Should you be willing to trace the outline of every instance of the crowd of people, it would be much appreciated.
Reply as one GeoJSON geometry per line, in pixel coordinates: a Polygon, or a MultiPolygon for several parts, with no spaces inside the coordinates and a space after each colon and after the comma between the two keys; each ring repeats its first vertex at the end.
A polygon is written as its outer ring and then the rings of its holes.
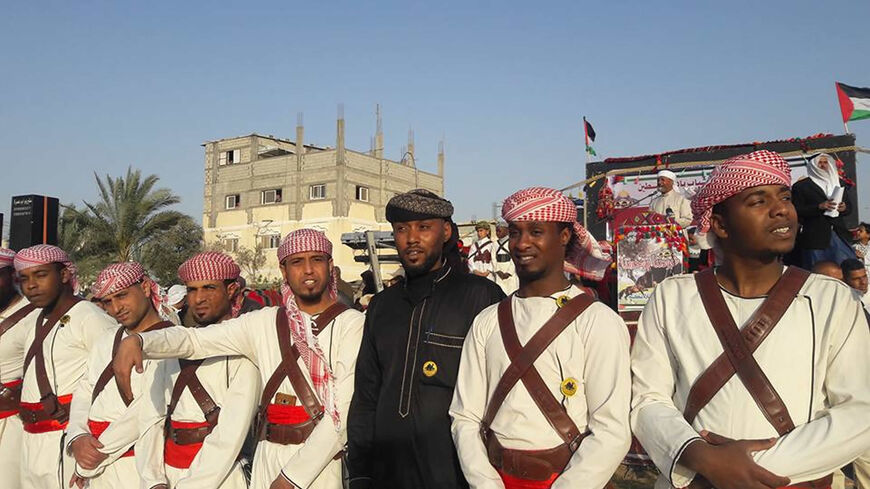
{"type": "MultiPolygon", "coordinates": [[[[635,436],[660,472],[655,488],[837,488],[839,469],[854,462],[857,483],[867,489],[870,445],[870,327],[856,284],[868,285],[851,260],[815,260],[816,274],[783,262],[793,251],[803,217],[786,161],[777,153],[757,151],[722,162],[691,200],[688,211],[663,189],[664,206],[682,219],[689,211],[699,236],[715,250],[716,266],[660,282],[640,317],[634,343],[622,318],[576,280],[599,281],[611,270],[612,255],[578,222],[575,204],[557,190],[535,186],[506,197],[494,240],[482,223],[466,259],[461,256],[451,202],[426,190],[395,195],[386,205],[405,279],[370,298],[363,313],[341,301],[332,243],[319,231],[299,228],[284,237],[277,252],[282,281],[278,304],[267,307],[244,296],[239,267],[228,254],[203,251],[178,268],[185,289],[170,289],[171,300],[137,262],[115,263],[102,270],[91,290],[94,301],[82,300],[74,264],[63,250],[51,245],[0,251],[0,471],[4,489],[114,488],[519,489],[608,488],[635,436]]],[[[868,230],[864,224],[855,251],[867,258],[868,230]]],[[[816,209],[844,210],[826,203],[816,209]]]]}

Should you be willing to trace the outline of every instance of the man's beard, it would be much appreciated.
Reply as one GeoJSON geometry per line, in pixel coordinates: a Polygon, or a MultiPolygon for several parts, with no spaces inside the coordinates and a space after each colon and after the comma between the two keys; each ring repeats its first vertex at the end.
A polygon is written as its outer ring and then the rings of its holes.
{"type": "Polygon", "coordinates": [[[427,255],[425,260],[421,265],[415,266],[408,265],[402,260],[402,265],[405,271],[406,276],[410,279],[411,278],[423,275],[429,272],[438,261],[442,258],[440,253],[434,253],[430,255],[427,255]]]}
{"type": "Polygon", "coordinates": [[[516,270],[517,276],[521,284],[533,282],[542,278],[547,274],[547,269],[531,270],[525,270],[518,268],[516,270]]]}

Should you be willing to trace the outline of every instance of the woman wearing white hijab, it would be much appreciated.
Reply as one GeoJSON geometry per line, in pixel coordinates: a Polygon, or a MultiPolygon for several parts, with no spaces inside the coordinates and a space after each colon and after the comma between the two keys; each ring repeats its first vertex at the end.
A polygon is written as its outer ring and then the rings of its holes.
{"type": "Polygon", "coordinates": [[[848,258],[855,258],[854,250],[849,245],[851,234],[843,218],[851,213],[853,206],[850,194],[839,178],[835,158],[827,154],[818,154],[809,160],[807,166],[808,177],[795,183],[792,188],[792,199],[798,213],[801,229],[797,239],[796,247],[800,252],[803,267],[809,269],[818,261],[833,261],[838,264],[848,258]]]}

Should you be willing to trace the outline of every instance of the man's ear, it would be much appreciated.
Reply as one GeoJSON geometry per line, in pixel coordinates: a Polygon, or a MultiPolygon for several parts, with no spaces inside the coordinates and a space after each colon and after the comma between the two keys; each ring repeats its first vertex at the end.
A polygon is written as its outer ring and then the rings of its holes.
{"type": "Polygon", "coordinates": [[[139,284],[142,289],[143,293],[146,297],[150,299],[152,294],[151,289],[151,282],[149,278],[145,277],[141,282],[140,284],[139,284]]]}
{"type": "Polygon", "coordinates": [[[450,241],[451,238],[453,233],[452,225],[451,225],[450,221],[446,220],[443,221],[444,231],[444,236],[443,243],[441,244],[445,244],[450,241]]]}
{"type": "Polygon", "coordinates": [[[560,235],[560,242],[563,247],[566,247],[570,241],[573,234],[573,227],[570,225],[561,228],[560,235]]]}
{"type": "Polygon", "coordinates": [[[710,229],[718,239],[728,239],[728,234],[725,216],[715,213],[711,215],[710,224],[711,225],[710,229]]]}
{"type": "Polygon", "coordinates": [[[240,285],[238,281],[234,281],[227,286],[227,291],[228,295],[231,299],[236,297],[240,289],[240,285]]]}
{"type": "Polygon", "coordinates": [[[61,279],[61,283],[66,284],[71,284],[72,280],[72,275],[70,271],[67,267],[58,264],[61,279]]]}
{"type": "Polygon", "coordinates": [[[279,269],[281,273],[284,283],[286,283],[289,285],[287,274],[284,266],[284,262],[280,262],[282,263],[279,263],[279,269]]]}

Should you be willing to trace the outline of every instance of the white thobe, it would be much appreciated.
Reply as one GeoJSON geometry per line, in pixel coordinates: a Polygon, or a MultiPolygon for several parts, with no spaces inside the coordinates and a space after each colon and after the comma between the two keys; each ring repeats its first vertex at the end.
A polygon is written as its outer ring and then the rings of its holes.
{"type": "MultiPolygon", "coordinates": [[[[696,474],[678,462],[686,446],[699,440],[699,432],[705,429],[733,439],[760,439],[779,437],[774,447],[753,453],[754,460],[764,468],[795,483],[820,478],[853,460],[870,446],[870,358],[867,354],[870,336],[865,316],[856,297],[842,282],[813,273],[804,285],[776,327],[754,352],[754,357],[782,399],[797,428],[781,438],[735,374],[689,424],[683,417],[687,396],[694,382],[723,351],[701,301],[692,275],[680,275],[669,278],[657,286],[641,316],[632,352],[633,393],[631,418],[633,431],[661,472],[656,488],[687,486],[696,474]]],[[[723,291],[723,295],[736,324],[742,327],[761,304],[765,298],[741,298],[723,291]]]]}
{"type": "Polygon", "coordinates": [[[673,211],[675,220],[681,227],[686,228],[691,224],[693,216],[692,215],[690,201],[680,193],[672,189],[672,190],[664,194],[659,194],[651,200],[649,208],[654,212],[663,215],[667,215],[667,209],[669,208],[673,211]]]}
{"type": "MultiPolygon", "coordinates": [[[[101,338],[89,357],[87,374],[82,377],[73,396],[66,442],[68,451],[75,438],[91,434],[87,420],[110,422],[109,426],[98,438],[103,447],[98,450],[107,455],[106,459],[94,469],[85,469],[76,463],[76,474],[89,479],[89,489],[142,486],[135,457],[121,457],[130,448],[139,441],[141,410],[148,409],[148,390],[155,384],[155,380],[177,371],[177,361],[144,360],[142,375],[132,370],[130,381],[134,399],[129,406],[124,404],[114,378],[110,378],[103,390],[92,403],[93,392],[97,381],[112,358],[112,349],[114,342],[114,334],[101,338]],[[174,369],[167,373],[166,368],[174,369]]],[[[126,330],[122,335],[122,339],[130,335],[126,330]]]]}
{"type": "Polygon", "coordinates": [[[495,251],[493,255],[493,263],[495,272],[500,272],[510,275],[506,278],[499,277],[497,273],[494,275],[495,281],[502,289],[505,295],[509,295],[519,288],[519,281],[516,273],[515,266],[510,256],[508,242],[510,238],[506,237],[498,240],[494,245],[495,251]]]}
{"type": "MultiPolygon", "coordinates": [[[[150,389],[151,400],[140,416],[142,435],[136,446],[136,462],[143,480],[143,489],[147,489],[159,483],[167,483],[171,489],[198,489],[202,488],[247,489],[247,483],[238,458],[256,412],[257,398],[262,388],[256,367],[247,359],[237,356],[223,356],[206,359],[195,372],[207,393],[220,408],[218,422],[212,432],[207,436],[189,468],[177,468],[164,463],[164,432],[166,409],[171,397],[171,392],[179,373],[177,369],[165,368],[165,378],[155,380],[154,386],[150,389]]],[[[180,397],[171,418],[175,422],[202,423],[206,421],[203,411],[190,392],[190,388],[185,388],[180,397]]],[[[180,326],[148,333],[141,333],[143,337],[171,329],[188,329],[180,326]]]]}
{"type": "MultiPolygon", "coordinates": [[[[22,375],[28,326],[32,327],[39,312],[35,310],[22,319],[0,337],[0,382],[9,383],[21,379],[22,375]]],[[[23,434],[23,425],[18,415],[12,415],[0,420],[0,474],[3,474],[4,487],[15,489],[19,487],[19,476],[21,452],[21,441],[23,434]]],[[[0,322],[9,317],[29,303],[26,298],[21,297],[15,304],[0,313],[0,322]]]]}
{"type": "MultiPolygon", "coordinates": [[[[553,483],[552,488],[603,488],[627,452],[631,438],[628,419],[630,402],[629,335],[623,320],[604,304],[596,302],[580,315],[551,343],[534,364],[550,391],[564,406],[581,433],[588,432],[561,475],[553,483]],[[561,394],[562,381],[569,378],[576,379],[577,391],[572,397],[561,394]]],[[[477,489],[503,489],[501,478],[489,461],[480,434],[480,424],[495,388],[510,364],[498,326],[498,304],[494,304],[478,314],[464,343],[454,396],[450,409],[453,437],[463,471],[471,487],[477,489]]],[[[549,449],[563,443],[520,380],[511,390],[492,422],[491,430],[505,448],[521,450],[549,449]]],[[[520,343],[525,344],[557,310],[555,298],[564,295],[573,297],[584,292],[572,285],[568,291],[548,297],[512,298],[512,311],[520,343]]]]}
{"type": "Polygon", "coordinates": [[[474,272],[484,272],[489,280],[494,280],[494,264],[496,249],[495,245],[491,238],[487,237],[476,241],[470,246],[467,264],[468,262],[469,271],[474,272]],[[477,260],[474,258],[483,257],[483,253],[488,252],[492,260],[488,261],[477,260]]]}
{"type": "MultiPolygon", "coordinates": [[[[281,474],[299,487],[319,489],[339,489],[341,485],[341,463],[332,459],[337,452],[343,449],[346,442],[346,417],[353,393],[355,365],[363,330],[364,315],[356,310],[346,310],[325,327],[317,338],[335,378],[336,395],[341,422],[338,430],[328,416],[322,418],[303,445],[282,445],[264,441],[258,443],[251,483],[253,489],[266,489],[281,474]]],[[[181,328],[170,328],[142,334],[144,355],[153,358],[181,357],[193,359],[231,353],[245,356],[257,365],[264,386],[282,360],[276,329],[276,307],[268,307],[204,328],[193,329],[181,328]]],[[[279,386],[278,393],[296,395],[290,382],[286,377],[279,386]]],[[[298,364],[311,386],[311,381],[307,368],[300,357],[298,364]]],[[[314,318],[303,312],[303,319],[311,322],[314,318]]]]}
{"type": "MultiPolygon", "coordinates": [[[[100,339],[113,334],[117,325],[104,311],[94,304],[87,301],[79,301],[66,314],[69,318],[66,324],[59,320],[46,337],[42,345],[48,381],[57,397],[72,394],[87,369],[88,356],[100,339]]],[[[23,488],[43,489],[50,487],[66,487],[72,474],[74,461],[64,448],[66,434],[65,430],[34,434],[25,432],[22,439],[21,480],[23,488]]],[[[36,359],[34,357],[24,375],[21,402],[38,403],[41,397],[36,376],[36,359]]],[[[28,316],[26,346],[26,351],[34,341],[36,329],[35,325],[40,308],[28,316]]]]}

